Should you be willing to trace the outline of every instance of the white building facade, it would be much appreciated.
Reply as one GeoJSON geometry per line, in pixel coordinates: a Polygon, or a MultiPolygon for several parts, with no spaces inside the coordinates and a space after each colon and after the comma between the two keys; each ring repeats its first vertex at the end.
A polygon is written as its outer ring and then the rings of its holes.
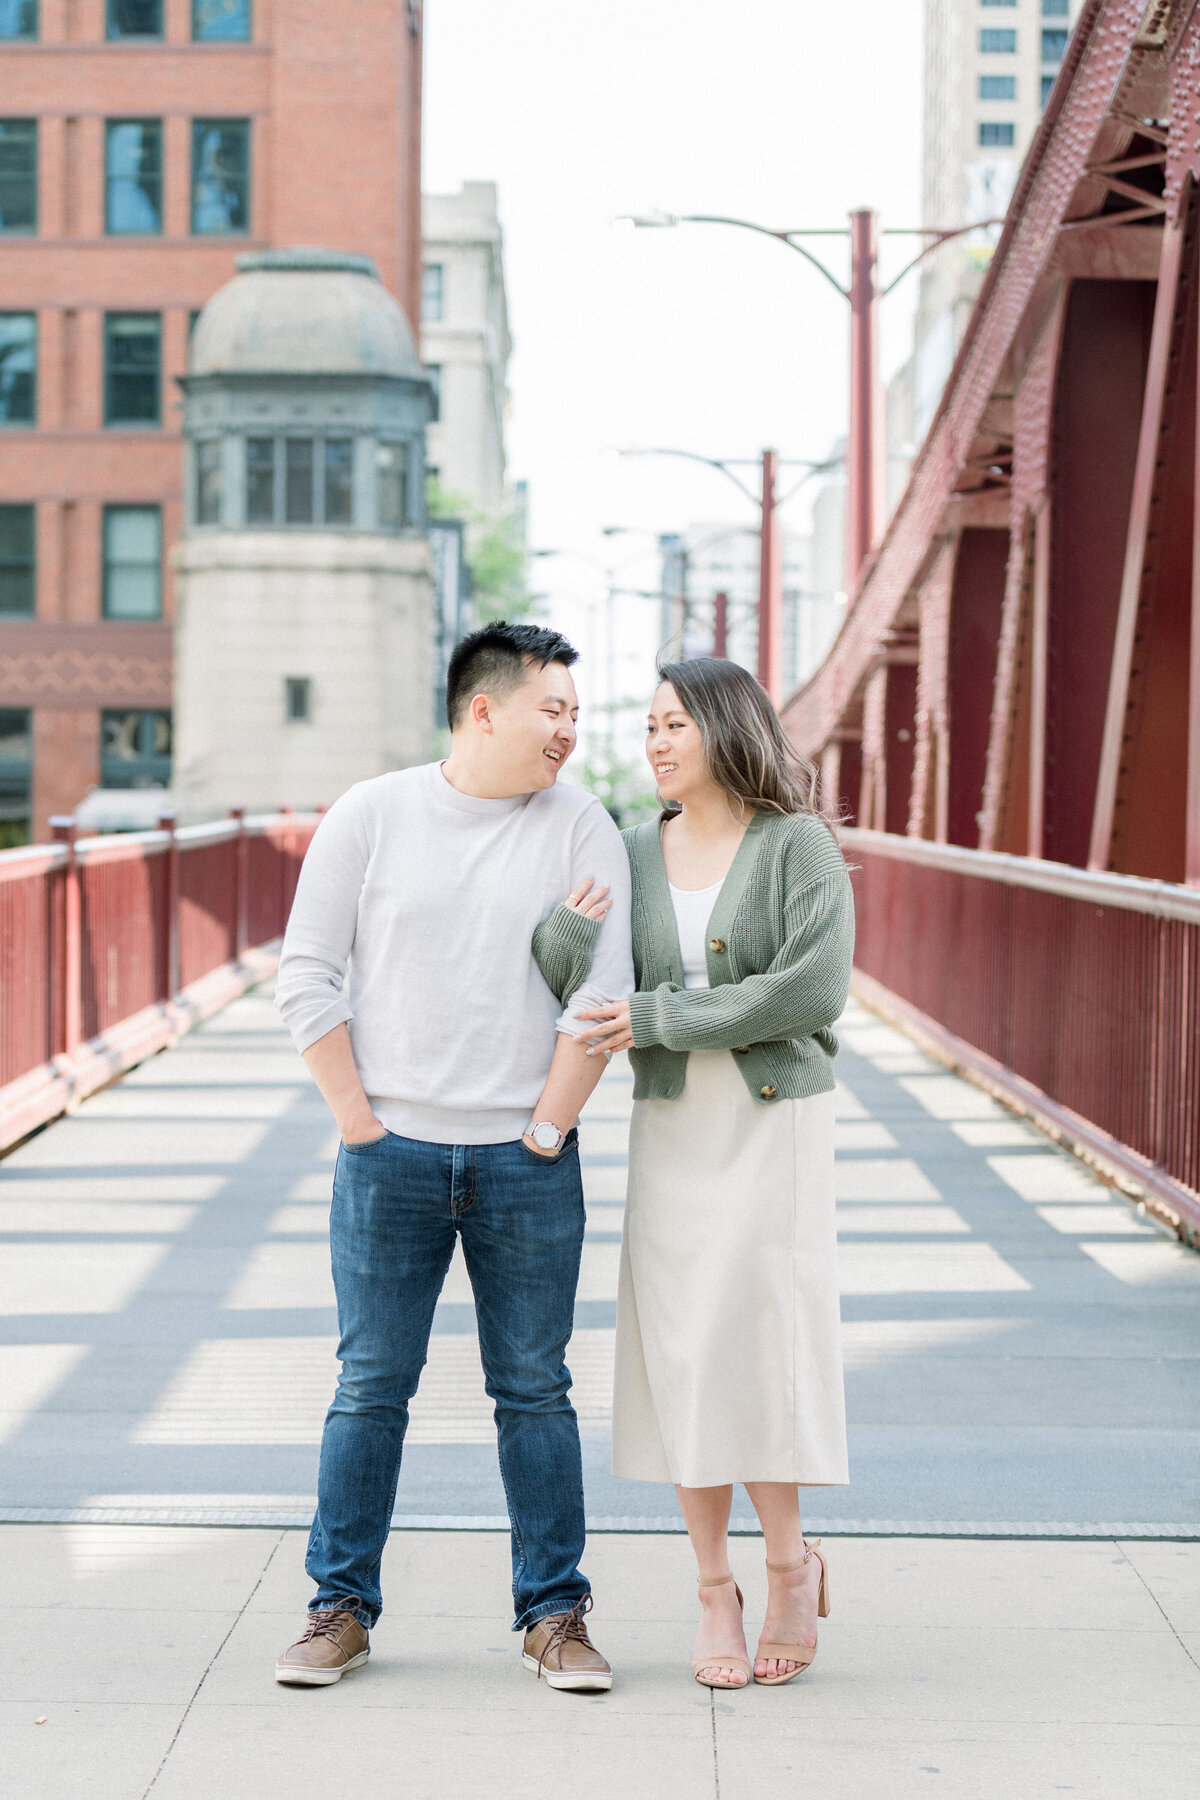
{"type": "Polygon", "coordinates": [[[239,259],[239,274],[203,308],[193,335],[186,390],[187,502],[185,531],[175,553],[179,601],[175,664],[175,794],[185,819],[216,817],[235,804],[266,811],[285,801],[309,808],[333,802],[353,782],[428,759],[432,739],[434,634],[428,545],[424,530],[424,433],[433,402],[403,314],[366,257],[319,250],[259,252],[239,259]]]}
{"type": "Polygon", "coordinates": [[[511,348],[497,192],[494,182],[465,182],[458,194],[424,196],[421,352],[438,394],[438,415],[427,431],[428,466],[444,495],[462,497],[481,512],[495,513],[512,507],[506,481],[505,428],[508,401],[507,372],[511,348]]]}

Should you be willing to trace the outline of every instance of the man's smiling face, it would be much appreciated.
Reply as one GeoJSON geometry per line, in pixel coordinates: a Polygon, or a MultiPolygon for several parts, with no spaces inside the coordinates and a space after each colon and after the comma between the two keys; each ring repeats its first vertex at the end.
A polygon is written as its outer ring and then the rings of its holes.
{"type": "Polygon", "coordinates": [[[570,670],[559,662],[540,667],[532,664],[522,685],[503,699],[489,699],[488,710],[493,729],[493,755],[512,781],[512,792],[530,792],[553,786],[560,770],[575,748],[578,698],[570,670]]]}

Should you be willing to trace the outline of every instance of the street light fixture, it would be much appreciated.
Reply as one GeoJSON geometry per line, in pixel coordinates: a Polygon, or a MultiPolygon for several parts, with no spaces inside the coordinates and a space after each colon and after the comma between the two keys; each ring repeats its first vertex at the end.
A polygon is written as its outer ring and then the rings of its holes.
{"type": "Polygon", "coordinates": [[[885,480],[883,406],[879,377],[878,305],[923,259],[942,244],[965,233],[1004,223],[997,218],[952,228],[887,228],[881,233],[877,211],[870,209],[851,210],[848,227],[775,229],[753,221],[719,215],[677,215],[660,211],[622,216],[622,221],[639,228],[670,228],[692,223],[730,226],[773,238],[804,258],[851,306],[849,423],[847,445],[846,583],[849,589],[874,545],[885,514],[885,480]],[[929,237],[930,241],[883,287],[878,280],[879,236],[929,237]],[[850,237],[851,278],[847,287],[800,239],[850,237]]]}
{"type": "Polygon", "coordinates": [[[618,451],[621,456],[669,456],[702,463],[721,472],[760,510],[760,534],[757,677],[776,705],[782,703],[782,548],[777,516],[779,507],[811,476],[837,466],[841,458],[813,461],[782,459],[774,449],[763,450],[760,458],[761,486],[758,494],[734,472],[737,466],[755,466],[750,459],[710,457],[684,449],[666,448],[629,448],[618,451]],[[781,498],[778,493],[778,474],[782,467],[801,467],[805,472],[798,483],[781,498]]]}

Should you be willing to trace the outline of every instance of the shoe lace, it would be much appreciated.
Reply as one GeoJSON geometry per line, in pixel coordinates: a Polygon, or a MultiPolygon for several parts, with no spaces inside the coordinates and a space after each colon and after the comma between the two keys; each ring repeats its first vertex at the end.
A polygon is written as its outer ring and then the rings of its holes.
{"type": "Polygon", "coordinates": [[[362,1604],[358,1597],[352,1596],[340,1607],[312,1609],[309,1613],[306,1628],[299,1642],[308,1643],[321,1636],[333,1639],[349,1620],[357,1622],[352,1608],[362,1604]]]}
{"type": "Polygon", "coordinates": [[[569,1640],[577,1641],[593,1649],[584,1620],[584,1615],[592,1609],[593,1601],[590,1592],[582,1598],[570,1611],[556,1618],[539,1657],[537,1675],[541,1678],[544,1661],[551,1651],[562,1646],[569,1640]]]}

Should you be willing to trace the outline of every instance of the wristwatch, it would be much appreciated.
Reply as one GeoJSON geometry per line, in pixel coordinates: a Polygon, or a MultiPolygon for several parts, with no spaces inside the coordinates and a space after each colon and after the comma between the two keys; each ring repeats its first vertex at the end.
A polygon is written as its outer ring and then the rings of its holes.
{"type": "Polygon", "coordinates": [[[529,1134],[539,1149],[547,1151],[556,1151],[564,1141],[564,1134],[550,1121],[532,1123],[529,1134]]]}

